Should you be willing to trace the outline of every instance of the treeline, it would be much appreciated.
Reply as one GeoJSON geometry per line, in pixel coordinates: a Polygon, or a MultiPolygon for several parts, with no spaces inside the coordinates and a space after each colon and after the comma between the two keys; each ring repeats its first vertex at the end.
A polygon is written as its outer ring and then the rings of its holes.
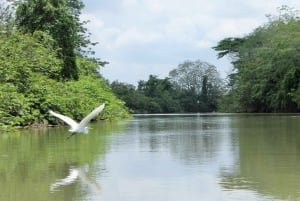
{"type": "Polygon", "coordinates": [[[218,101],[222,95],[222,81],[217,71],[215,66],[199,60],[194,61],[186,61],[181,64],[174,70],[170,71],[169,76],[163,79],[160,79],[156,76],[150,75],[148,81],[139,81],[137,88],[133,85],[114,81],[111,85],[112,90],[118,97],[126,102],[126,106],[134,113],[169,113],[192,112],[210,112],[217,111],[218,107],[218,101]]]}
{"type": "Polygon", "coordinates": [[[227,54],[232,60],[234,70],[229,76],[227,91],[222,100],[220,107],[223,111],[246,112],[299,112],[300,104],[300,24],[300,19],[299,12],[286,6],[282,6],[278,11],[278,15],[275,16],[269,15],[267,23],[259,27],[249,34],[240,38],[226,38],[220,41],[214,49],[218,52],[219,59],[227,54]]]}
{"type": "Polygon", "coordinates": [[[84,23],[79,21],[80,12],[83,7],[83,3],[79,0],[63,0],[59,1],[45,0],[29,0],[27,1],[15,1],[12,8],[4,3],[0,4],[0,85],[0,131],[3,131],[11,127],[47,124],[55,124],[59,121],[49,115],[48,110],[51,109],[68,115],[78,120],[87,114],[95,107],[102,103],[106,103],[106,109],[100,118],[123,118],[129,115],[125,107],[123,102],[116,97],[107,83],[98,72],[99,68],[106,63],[94,58],[89,48],[93,43],[89,40],[87,31],[84,27],[84,23]]]}

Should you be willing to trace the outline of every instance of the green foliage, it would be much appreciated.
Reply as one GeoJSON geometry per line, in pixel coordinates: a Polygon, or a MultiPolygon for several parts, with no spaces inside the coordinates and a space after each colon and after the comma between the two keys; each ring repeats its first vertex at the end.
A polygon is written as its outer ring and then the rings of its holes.
{"type": "Polygon", "coordinates": [[[1,123],[3,127],[3,125],[14,126],[21,126],[27,119],[22,118],[22,116],[26,115],[28,114],[26,114],[29,109],[29,104],[26,100],[26,97],[22,94],[18,93],[16,88],[14,85],[10,84],[0,84],[0,99],[1,103],[0,107],[1,123]]]}
{"type": "Polygon", "coordinates": [[[29,81],[30,73],[39,73],[53,79],[59,79],[61,67],[61,61],[55,57],[55,51],[52,49],[50,49],[28,35],[16,34],[12,34],[8,36],[4,34],[0,36],[1,47],[0,48],[1,55],[0,53],[1,64],[0,69],[1,73],[0,78],[0,82],[5,82],[12,83],[19,86],[18,90],[22,91],[26,90],[29,81]]]}
{"type": "Polygon", "coordinates": [[[140,113],[140,109],[142,109],[145,101],[146,97],[137,91],[136,92],[135,86],[129,84],[123,83],[119,83],[118,81],[114,81],[110,86],[111,86],[112,90],[116,96],[125,102],[126,107],[131,109],[133,113],[140,113]]]}
{"type": "Polygon", "coordinates": [[[237,104],[235,108],[239,108],[238,111],[249,112],[298,112],[300,107],[299,96],[300,70],[300,54],[299,50],[300,40],[300,22],[299,18],[294,11],[285,6],[280,8],[279,16],[269,16],[269,23],[258,28],[248,35],[242,38],[232,40],[225,39],[219,42],[218,46],[213,49],[220,51],[219,56],[226,53],[234,57],[233,63],[235,70],[230,79],[231,85],[227,96],[224,100],[228,99],[237,104]],[[237,44],[236,41],[242,41],[237,44]]]}
{"type": "Polygon", "coordinates": [[[148,81],[140,81],[138,84],[138,88],[132,85],[124,83],[120,83],[116,81],[111,84],[112,90],[118,97],[126,102],[126,106],[134,113],[165,113],[180,112],[181,110],[178,99],[175,98],[176,93],[174,93],[172,84],[170,83],[168,78],[162,79],[157,78],[156,76],[150,75],[148,81]]]}
{"type": "Polygon", "coordinates": [[[0,57],[1,61],[0,70],[0,86],[1,90],[0,99],[1,104],[0,109],[0,121],[2,125],[19,126],[24,126],[33,123],[36,119],[35,115],[36,111],[32,107],[32,102],[30,97],[37,95],[31,88],[44,79],[58,79],[61,67],[61,61],[55,58],[55,52],[53,52],[42,44],[38,43],[38,41],[28,35],[22,35],[17,33],[8,35],[4,34],[0,35],[0,57]]]}
{"type": "Polygon", "coordinates": [[[238,53],[238,48],[244,41],[244,39],[240,38],[233,38],[229,37],[222,40],[218,43],[218,46],[212,48],[215,49],[213,50],[219,51],[218,56],[218,58],[221,58],[225,56],[226,55],[230,54],[234,54],[238,53]]]}
{"type": "Polygon", "coordinates": [[[80,22],[79,16],[80,12],[84,5],[80,0],[41,0],[29,0],[27,1],[22,1],[17,4],[16,17],[16,22],[17,28],[27,33],[33,34],[37,31],[41,31],[50,35],[55,40],[55,45],[58,49],[57,55],[63,60],[63,67],[61,70],[61,75],[64,80],[72,79],[79,80],[78,69],[76,62],[76,50],[80,51],[82,47],[86,47],[91,43],[85,35],[86,30],[83,26],[84,23],[80,22]]]}
{"type": "Polygon", "coordinates": [[[174,70],[170,71],[169,75],[172,82],[177,87],[180,92],[180,103],[184,111],[189,112],[206,112],[217,111],[218,101],[222,94],[222,81],[216,68],[216,67],[206,62],[197,60],[195,61],[186,61],[181,64],[174,70]]]}
{"type": "Polygon", "coordinates": [[[148,81],[140,81],[138,84],[138,91],[148,97],[148,100],[145,105],[145,110],[150,113],[168,113],[181,112],[181,107],[178,98],[177,99],[178,94],[177,94],[175,86],[170,82],[169,78],[160,79],[153,75],[150,75],[148,81]]]}
{"type": "Polygon", "coordinates": [[[10,127],[22,126],[30,126],[34,124],[40,124],[59,123],[57,119],[49,116],[48,110],[50,109],[67,114],[77,120],[79,120],[94,108],[102,103],[106,103],[106,107],[104,113],[98,118],[108,119],[112,119],[128,117],[128,113],[124,106],[123,102],[117,99],[104,79],[100,78],[96,70],[98,66],[95,62],[81,57],[77,58],[80,75],[80,79],[76,81],[60,82],[60,71],[62,67],[62,61],[57,58],[55,50],[48,47],[51,42],[44,33],[38,33],[33,36],[16,33],[8,34],[4,34],[0,35],[0,57],[1,61],[0,70],[0,131],[4,131],[10,127]],[[41,42],[41,35],[43,39],[41,42]]]}
{"type": "Polygon", "coordinates": [[[120,83],[116,81],[111,84],[112,89],[118,97],[126,102],[126,106],[134,113],[163,113],[196,112],[208,112],[217,110],[218,100],[222,94],[221,87],[222,82],[215,67],[206,63],[199,61],[193,62],[187,61],[175,69],[170,72],[170,78],[159,79],[158,76],[150,75],[148,81],[139,81],[137,89],[132,85],[124,83],[120,83]]]}
{"type": "Polygon", "coordinates": [[[79,19],[80,11],[83,7],[83,3],[78,0],[61,0],[57,1],[49,0],[31,0],[15,2],[17,6],[15,24],[16,22],[18,30],[12,26],[14,18],[10,8],[0,4],[0,83],[0,132],[4,132],[17,127],[25,127],[34,125],[49,124],[57,124],[62,122],[51,116],[47,110],[51,109],[68,115],[72,117],[76,120],[80,120],[93,109],[103,103],[106,103],[105,111],[97,118],[106,119],[115,119],[129,117],[128,112],[124,105],[124,102],[116,98],[108,84],[99,74],[99,62],[93,58],[87,58],[86,55],[76,56],[75,51],[80,52],[81,46],[86,47],[90,42],[84,35],[86,30],[83,26],[79,19]]]}

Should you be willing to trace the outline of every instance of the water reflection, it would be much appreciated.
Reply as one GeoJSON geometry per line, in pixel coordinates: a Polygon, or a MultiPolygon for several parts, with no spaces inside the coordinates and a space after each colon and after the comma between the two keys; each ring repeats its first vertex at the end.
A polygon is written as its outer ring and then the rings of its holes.
{"type": "Polygon", "coordinates": [[[300,129],[299,118],[295,118],[292,116],[282,116],[243,116],[235,119],[235,121],[232,127],[237,129],[235,134],[235,138],[238,138],[239,152],[239,156],[238,161],[239,171],[234,171],[229,174],[223,174],[222,185],[225,189],[231,190],[238,189],[245,189],[252,190],[267,196],[271,196],[281,200],[298,200],[300,197],[300,145],[300,138],[299,134],[300,129]]]}
{"type": "Polygon", "coordinates": [[[67,186],[72,184],[77,181],[81,182],[82,184],[88,186],[86,187],[94,192],[92,193],[94,193],[100,197],[101,195],[101,189],[99,185],[94,181],[92,179],[88,178],[87,173],[89,170],[89,165],[87,164],[82,167],[84,168],[77,168],[71,167],[69,170],[69,175],[66,177],[62,179],[57,180],[56,182],[51,184],[50,189],[50,191],[54,192],[58,190],[61,187],[67,186]]]}
{"type": "Polygon", "coordinates": [[[123,200],[196,200],[200,197],[204,200],[293,200],[299,199],[299,170],[300,166],[298,158],[299,154],[299,134],[300,129],[296,118],[289,116],[264,115],[259,116],[251,115],[209,115],[201,116],[197,115],[177,116],[139,116],[128,123],[128,129],[118,136],[112,135],[112,145],[105,162],[113,178],[107,178],[100,186],[114,185],[114,191],[106,191],[110,196],[104,195],[105,200],[118,200],[121,196],[123,200]],[[155,192],[154,195],[148,191],[155,192]]]}
{"type": "Polygon", "coordinates": [[[102,171],[102,167],[98,163],[95,167],[95,162],[103,157],[110,144],[108,138],[112,130],[120,129],[124,129],[122,126],[116,127],[112,124],[101,123],[96,125],[92,125],[93,129],[89,135],[81,135],[66,141],[65,138],[68,134],[66,127],[57,128],[34,130],[27,130],[18,134],[0,135],[0,200],[10,201],[25,200],[38,200],[51,201],[62,200],[66,201],[83,200],[87,197],[87,193],[96,200],[99,200],[100,187],[94,179],[96,174],[102,171]]]}
{"type": "Polygon", "coordinates": [[[66,186],[71,184],[74,183],[79,176],[80,174],[79,169],[70,168],[69,173],[69,174],[66,178],[62,179],[59,180],[52,184],[51,183],[50,190],[50,191],[54,191],[55,190],[59,187],[62,186],[66,186]]]}
{"type": "Polygon", "coordinates": [[[102,178],[101,185],[103,189],[107,189],[103,194],[105,200],[142,200],[199,200],[200,196],[204,200],[229,200],[224,193],[218,183],[220,172],[225,172],[230,169],[235,165],[235,154],[236,148],[231,146],[231,129],[230,127],[231,117],[222,115],[207,115],[203,116],[191,115],[183,116],[162,116],[138,117],[128,122],[128,128],[119,136],[112,135],[111,151],[106,156],[105,163],[112,177],[102,178]],[[114,186],[112,189],[108,186],[114,186]]]}
{"type": "MultiPolygon", "coordinates": [[[[230,126],[231,119],[227,116],[194,116],[190,115],[183,118],[182,116],[159,117],[155,118],[153,117],[148,121],[137,122],[132,129],[133,129],[135,133],[139,134],[139,146],[146,151],[156,152],[161,151],[167,151],[185,163],[204,164],[209,162],[213,162],[219,159],[221,160],[228,155],[231,157],[231,153],[227,153],[235,150],[228,150],[231,141],[230,136],[231,129],[230,126]]],[[[228,157],[222,161],[228,161],[232,159],[228,157]]]]}
{"type": "Polygon", "coordinates": [[[106,123],[94,124],[90,134],[77,136],[67,141],[65,139],[68,133],[66,128],[57,128],[25,132],[13,135],[0,135],[0,200],[12,201],[21,200],[62,200],[66,201],[70,200],[140,201],[163,201],[167,200],[178,201],[187,200],[192,201],[231,200],[300,200],[300,194],[300,129],[299,118],[286,115],[265,115],[199,114],[197,115],[161,115],[139,116],[129,120],[113,123],[106,123]]]}

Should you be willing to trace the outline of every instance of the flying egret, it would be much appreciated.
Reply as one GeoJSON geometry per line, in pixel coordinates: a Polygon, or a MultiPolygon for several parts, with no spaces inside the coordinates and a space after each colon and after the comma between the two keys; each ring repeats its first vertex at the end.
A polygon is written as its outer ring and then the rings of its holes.
{"type": "Polygon", "coordinates": [[[78,123],[69,117],[56,113],[51,110],[49,110],[49,113],[58,118],[62,120],[69,125],[70,125],[71,128],[69,130],[72,134],[68,137],[66,138],[68,139],[77,133],[82,133],[86,134],[88,133],[88,129],[87,125],[91,119],[92,119],[100,113],[104,109],[105,105],[106,104],[103,104],[96,108],[89,114],[83,119],[82,119],[80,123],[78,123]]]}

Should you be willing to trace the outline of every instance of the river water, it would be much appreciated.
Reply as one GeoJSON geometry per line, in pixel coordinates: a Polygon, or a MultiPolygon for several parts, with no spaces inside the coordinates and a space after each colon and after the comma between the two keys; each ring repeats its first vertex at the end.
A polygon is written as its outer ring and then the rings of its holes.
{"type": "Polygon", "coordinates": [[[62,127],[32,130],[25,130],[15,134],[6,134],[0,135],[0,201],[96,201],[100,200],[111,201],[176,201],[253,200],[300,200],[300,115],[268,115],[222,114],[212,114],[164,115],[135,115],[132,119],[116,122],[101,122],[90,125],[91,129],[89,135],[77,135],[67,140],[68,132],[68,127],[62,127]]]}

